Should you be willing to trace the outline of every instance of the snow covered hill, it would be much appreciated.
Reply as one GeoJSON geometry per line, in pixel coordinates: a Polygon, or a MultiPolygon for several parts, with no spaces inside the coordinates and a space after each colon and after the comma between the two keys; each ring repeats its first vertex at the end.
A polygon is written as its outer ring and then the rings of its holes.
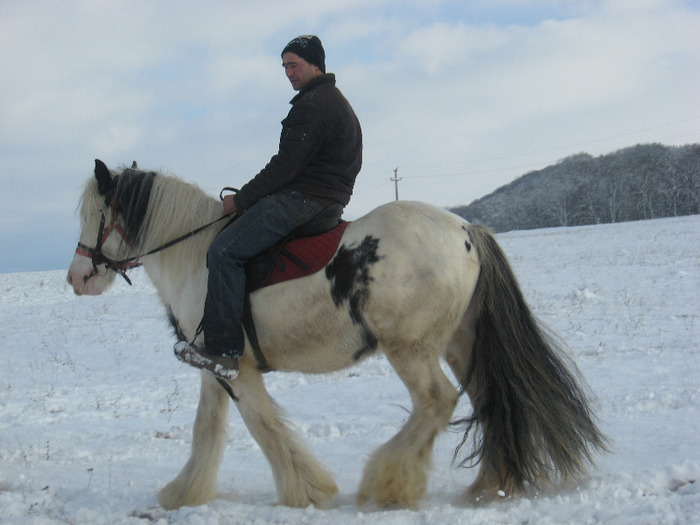
{"type": "MultiPolygon", "coordinates": [[[[0,381],[0,524],[228,523],[330,524],[625,523],[700,523],[700,360],[700,216],[578,228],[538,230],[498,235],[535,313],[566,340],[594,394],[602,428],[613,439],[613,452],[602,457],[589,477],[567,487],[476,507],[459,504],[460,496],[477,472],[451,467],[450,461],[461,436],[447,431],[438,438],[429,492],[418,510],[382,510],[372,507],[358,508],[354,502],[364,462],[371,451],[394,434],[407,416],[408,395],[384,358],[371,358],[354,369],[322,376],[274,373],[265,376],[269,388],[319,458],[334,472],[340,491],[330,510],[275,507],[274,483],[265,459],[232,407],[229,442],[219,479],[220,498],[208,505],[168,512],[157,507],[156,492],[176,475],[188,457],[199,382],[197,371],[180,365],[171,353],[173,339],[155,292],[143,273],[134,271],[132,288],[120,279],[104,296],[77,298],[66,284],[64,272],[0,274],[0,326],[2,330],[0,381]]],[[[470,405],[463,400],[455,413],[468,414],[470,405]]]]}

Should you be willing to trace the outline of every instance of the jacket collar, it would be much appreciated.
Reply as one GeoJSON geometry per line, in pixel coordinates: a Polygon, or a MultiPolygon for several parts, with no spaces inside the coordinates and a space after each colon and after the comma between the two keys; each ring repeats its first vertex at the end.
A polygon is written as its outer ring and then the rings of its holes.
{"type": "Polygon", "coordinates": [[[336,80],[334,73],[326,73],[314,78],[308,82],[290,102],[290,104],[293,104],[299,100],[303,96],[307,93],[322,85],[329,84],[335,85],[336,80]]]}

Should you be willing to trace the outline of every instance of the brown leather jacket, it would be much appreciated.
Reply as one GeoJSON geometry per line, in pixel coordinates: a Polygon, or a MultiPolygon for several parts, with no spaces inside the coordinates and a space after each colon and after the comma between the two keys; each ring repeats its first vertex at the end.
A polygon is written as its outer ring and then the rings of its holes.
{"type": "Polygon", "coordinates": [[[360,170],[362,161],[362,134],[360,124],[350,104],[335,86],[335,75],[323,74],[309,82],[291,101],[292,107],[288,115],[282,122],[279,150],[262,170],[234,196],[237,209],[245,210],[267,195],[284,188],[297,191],[326,205],[339,203],[345,206],[349,201],[356,177],[360,170]]]}

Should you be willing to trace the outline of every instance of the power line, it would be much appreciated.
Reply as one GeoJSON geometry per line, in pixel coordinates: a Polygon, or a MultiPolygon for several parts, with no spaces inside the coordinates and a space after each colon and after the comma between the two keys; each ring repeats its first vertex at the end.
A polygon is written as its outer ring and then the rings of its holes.
{"type": "Polygon", "coordinates": [[[393,181],[395,184],[395,200],[397,201],[399,200],[398,183],[398,182],[402,179],[397,176],[398,171],[398,167],[394,169],[394,177],[389,180],[393,181]]]}

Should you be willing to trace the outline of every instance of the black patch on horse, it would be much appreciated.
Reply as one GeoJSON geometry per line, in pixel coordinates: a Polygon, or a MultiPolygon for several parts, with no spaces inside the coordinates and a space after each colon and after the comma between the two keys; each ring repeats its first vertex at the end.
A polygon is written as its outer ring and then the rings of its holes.
{"type": "Polygon", "coordinates": [[[331,284],[331,294],[336,306],[340,306],[347,301],[350,316],[353,322],[361,326],[363,330],[363,347],[355,353],[354,357],[357,361],[365,354],[377,350],[377,339],[370,329],[364,317],[364,308],[369,296],[369,285],[373,278],[369,274],[370,267],[382,258],[376,254],[380,240],[368,235],[361,243],[347,247],[344,245],[340,247],[336,255],[326,268],[325,273],[331,284]]]}
{"type": "MultiPolygon", "coordinates": [[[[469,240],[466,240],[465,243],[464,242],[467,252],[470,252],[472,248],[472,246],[469,240]]],[[[463,224],[462,223],[461,229],[466,232],[468,233],[468,229],[467,225],[463,224]]]]}

